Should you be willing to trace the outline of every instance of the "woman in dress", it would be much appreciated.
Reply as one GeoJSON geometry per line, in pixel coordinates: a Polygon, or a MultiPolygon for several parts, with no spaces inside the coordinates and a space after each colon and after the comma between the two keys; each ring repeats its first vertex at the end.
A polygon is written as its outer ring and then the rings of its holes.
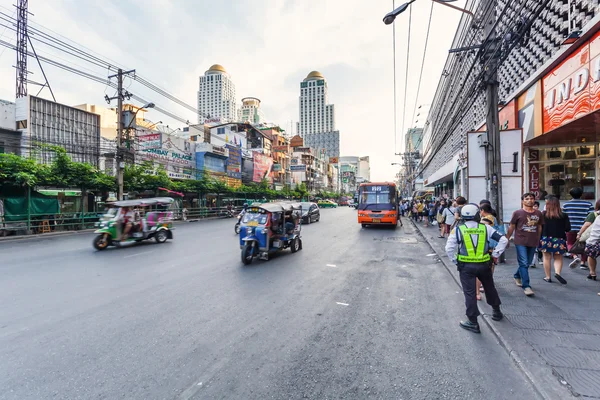
{"type": "Polygon", "coordinates": [[[541,239],[540,238],[539,249],[543,255],[543,261],[545,273],[545,281],[551,283],[551,263],[553,260],[554,268],[554,277],[562,284],[568,283],[561,275],[563,264],[563,255],[567,250],[566,235],[571,229],[569,218],[561,209],[560,202],[558,198],[554,196],[549,196],[546,200],[546,208],[544,212],[544,222],[541,239]]]}

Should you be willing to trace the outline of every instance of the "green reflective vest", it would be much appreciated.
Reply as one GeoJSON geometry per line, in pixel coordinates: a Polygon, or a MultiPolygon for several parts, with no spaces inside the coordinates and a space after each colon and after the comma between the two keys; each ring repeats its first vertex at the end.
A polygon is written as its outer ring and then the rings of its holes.
{"type": "Polygon", "coordinates": [[[469,228],[464,224],[457,227],[463,239],[458,241],[460,246],[457,257],[458,262],[469,263],[484,263],[490,261],[490,255],[488,251],[487,229],[485,225],[480,224],[475,228],[469,228]],[[477,245],[476,249],[470,235],[476,235],[477,239],[477,245]]]}

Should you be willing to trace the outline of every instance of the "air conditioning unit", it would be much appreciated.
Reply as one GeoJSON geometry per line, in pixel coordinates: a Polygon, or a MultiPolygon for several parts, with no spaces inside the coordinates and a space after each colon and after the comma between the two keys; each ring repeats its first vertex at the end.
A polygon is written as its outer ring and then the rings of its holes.
{"type": "Polygon", "coordinates": [[[490,142],[489,144],[488,133],[486,132],[483,133],[478,135],[477,138],[478,143],[479,147],[485,147],[489,146],[490,142]]]}

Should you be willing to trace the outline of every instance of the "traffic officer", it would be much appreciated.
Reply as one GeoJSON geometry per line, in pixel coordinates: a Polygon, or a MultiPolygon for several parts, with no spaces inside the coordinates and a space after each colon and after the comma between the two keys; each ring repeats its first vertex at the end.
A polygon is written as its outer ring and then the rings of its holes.
{"type": "Polygon", "coordinates": [[[465,329],[480,334],[480,329],[477,318],[480,314],[477,304],[476,293],[476,278],[478,278],[483,286],[487,302],[493,309],[492,319],[498,321],[502,319],[503,315],[500,309],[501,302],[493,281],[492,263],[497,264],[498,257],[504,252],[508,243],[506,237],[497,232],[493,227],[476,222],[475,218],[479,210],[478,206],[474,204],[465,204],[461,210],[461,220],[451,232],[446,245],[446,252],[451,260],[457,265],[465,299],[467,321],[461,321],[460,326],[465,329]],[[498,242],[490,257],[489,243],[491,239],[498,242]]]}

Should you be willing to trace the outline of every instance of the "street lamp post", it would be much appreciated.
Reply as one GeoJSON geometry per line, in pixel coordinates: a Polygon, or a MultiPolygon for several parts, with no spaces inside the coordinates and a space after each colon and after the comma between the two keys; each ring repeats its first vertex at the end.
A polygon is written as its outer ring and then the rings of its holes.
{"type": "MultiPolygon", "coordinates": [[[[124,188],[124,175],[125,161],[123,156],[124,152],[122,145],[123,144],[119,137],[118,144],[119,148],[117,149],[118,159],[117,174],[118,192],[117,196],[118,200],[123,200],[124,188]]],[[[130,137],[129,133],[133,122],[137,114],[141,109],[154,108],[155,104],[151,102],[137,109],[127,127],[125,128],[127,140],[126,141],[126,146],[130,151],[130,137]]],[[[122,115],[118,117],[120,117],[120,122],[122,119],[122,115]]]]}

